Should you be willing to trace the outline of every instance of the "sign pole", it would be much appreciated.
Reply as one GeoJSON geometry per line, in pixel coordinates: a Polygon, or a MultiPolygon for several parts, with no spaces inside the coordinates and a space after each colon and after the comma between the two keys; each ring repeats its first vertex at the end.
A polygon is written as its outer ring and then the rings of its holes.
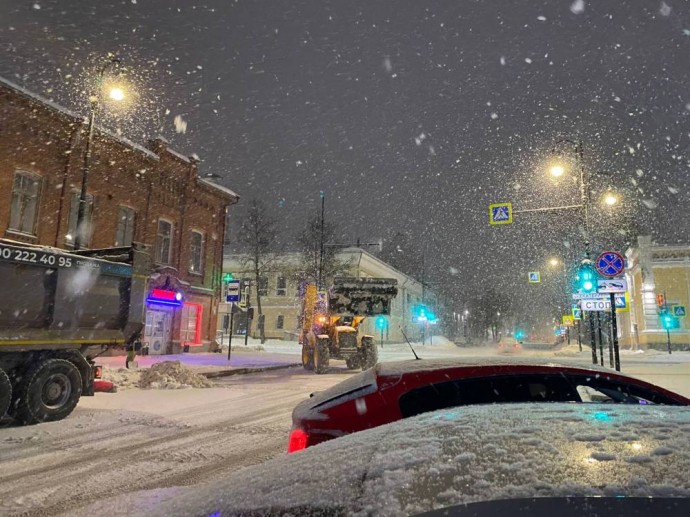
{"type": "Polygon", "coordinates": [[[615,303],[615,294],[611,293],[610,295],[611,305],[611,325],[612,333],[613,349],[615,368],[616,372],[621,370],[620,361],[619,345],[618,341],[617,330],[617,317],[615,303]]]}
{"type": "Polygon", "coordinates": [[[599,339],[599,364],[604,367],[604,340],[601,334],[601,316],[599,315],[599,311],[597,311],[597,336],[599,339]]]}
{"type": "Polygon", "coordinates": [[[579,351],[582,352],[582,345],[581,326],[581,319],[577,321],[577,340],[579,348],[579,351]]]}
{"type": "Polygon", "coordinates": [[[233,330],[233,325],[234,311],[235,313],[234,307],[235,309],[234,303],[231,303],[231,311],[229,321],[229,334],[228,357],[228,361],[230,361],[231,357],[232,340],[233,330]]]}
{"type": "MultiPolygon", "coordinates": [[[[667,336],[667,349],[670,356],[672,353],[671,346],[670,329],[666,328],[667,336]]],[[[664,290],[664,302],[665,312],[668,313],[668,303],[666,295],[666,293],[664,290]]]]}
{"type": "Polygon", "coordinates": [[[597,358],[596,343],[596,338],[594,322],[592,311],[588,311],[589,315],[588,320],[589,318],[590,336],[590,341],[592,356],[592,364],[596,365],[598,362],[597,358]]]}

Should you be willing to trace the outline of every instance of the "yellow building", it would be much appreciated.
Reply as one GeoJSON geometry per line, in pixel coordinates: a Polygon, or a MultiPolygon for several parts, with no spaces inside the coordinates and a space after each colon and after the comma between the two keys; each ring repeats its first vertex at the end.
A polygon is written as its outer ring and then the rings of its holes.
{"type": "MultiPolygon", "coordinates": [[[[391,312],[383,338],[385,342],[404,342],[401,327],[410,340],[418,340],[421,334],[420,326],[414,323],[413,308],[424,301],[436,311],[438,303],[435,293],[423,286],[421,282],[405,274],[361,248],[353,248],[341,249],[336,255],[339,262],[344,264],[344,275],[363,278],[395,278],[398,282],[398,294],[391,304],[391,312]]],[[[265,335],[269,339],[297,340],[301,302],[299,290],[299,269],[302,262],[301,254],[295,253],[282,253],[273,260],[274,267],[264,273],[260,283],[262,311],[265,318],[265,335]]],[[[224,258],[223,272],[232,274],[235,279],[242,280],[244,285],[251,282],[250,294],[251,304],[256,313],[257,303],[255,282],[245,255],[229,255],[224,258]]],[[[246,327],[246,312],[238,311],[233,318],[234,334],[244,334],[246,327]]],[[[369,318],[362,323],[364,332],[380,338],[380,330],[376,329],[374,318],[369,318]]],[[[230,312],[230,304],[220,303],[219,332],[223,331],[223,313],[230,312]]],[[[249,332],[252,337],[259,337],[256,315],[249,332]]]]}
{"type": "MultiPolygon", "coordinates": [[[[630,312],[619,314],[619,330],[621,346],[632,348],[652,348],[666,350],[667,342],[667,333],[662,326],[659,314],[658,295],[662,295],[669,310],[673,312],[675,305],[690,309],[690,245],[680,246],[670,246],[654,244],[650,236],[640,236],[638,240],[638,245],[629,249],[626,253],[627,264],[626,275],[630,296],[630,312]]],[[[678,317],[679,328],[669,331],[673,351],[690,348],[690,320],[686,317],[678,317]]]]}

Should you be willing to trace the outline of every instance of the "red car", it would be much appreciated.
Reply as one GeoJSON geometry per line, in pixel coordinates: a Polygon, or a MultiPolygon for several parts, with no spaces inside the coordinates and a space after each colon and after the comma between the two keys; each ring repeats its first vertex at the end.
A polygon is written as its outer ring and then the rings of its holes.
{"type": "Polygon", "coordinates": [[[529,402],[584,402],[637,404],[690,405],[690,399],[644,381],[603,368],[546,363],[493,360],[489,362],[485,358],[474,361],[462,360],[413,360],[401,362],[381,363],[326,390],[312,394],[311,398],[300,403],[293,411],[293,428],[289,437],[288,452],[294,452],[328,440],[430,411],[463,405],[529,402]]]}

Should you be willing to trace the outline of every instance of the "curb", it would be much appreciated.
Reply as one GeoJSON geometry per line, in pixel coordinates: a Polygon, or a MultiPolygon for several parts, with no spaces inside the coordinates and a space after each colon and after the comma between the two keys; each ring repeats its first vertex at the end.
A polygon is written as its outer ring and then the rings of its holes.
{"type": "Polygon", "coordinates": [[[236,368],[227,370],[223,370],[207,372],[197,372],[198,374],[206,377],[207,378],[215,378],[247,374],[258,373],[275,370],[291,368],[297,366],[301,366],[301,363],[292,363],[288,364],[262,367],[252,367],[236,368]]]}

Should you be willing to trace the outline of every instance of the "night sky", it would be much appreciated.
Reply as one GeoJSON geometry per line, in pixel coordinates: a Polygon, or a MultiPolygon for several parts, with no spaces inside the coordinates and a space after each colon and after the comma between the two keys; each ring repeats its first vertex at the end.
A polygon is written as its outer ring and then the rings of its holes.
{"type": "MultiPolygon", "coordinates": [[[[244,200],[235,210],[235,233],[247,201],[260,196],[279,220],[284,240],[291,241],[309,215],[316,215],[320,191],[326,191],[327,218],[341,224],[343,240],[391,238],[397,231],[407,232],[425,254],[430,273],[468,295],[490,284],[525,295],[527,269],[540,269],[548,256],[578,257],[582,249],[577,213],[517,217],[513,226],[492,228],[488,225],[487,204],[510,199],[517,210],[577,202],[577,188],[566,177],[556,184],[544,175],[557,138],[583,140],[586,168],[596,174],[593,200],[610,187],[625,195],[626,205],[615,213],[595,212],[595,249],[622,246],[626,231],[651,232],[659,242],[690,242],[688,175],[690,171],[690,3],[686,1],[400,1],[330,1],[320,0],[258,1],[128,0],[122,1],[0,0],[0,75],[84,113],[86,98],[80,85],[107,52],[116,52],[139,83],[138,109],[109,122],[137,142],[161,132],[177,150],[202,157],[202,172],[221,175],[220,182],[238,192],[244,200]]],[[[570,146],[557,147],[565,159],[573,158],[570,146]]]]}

